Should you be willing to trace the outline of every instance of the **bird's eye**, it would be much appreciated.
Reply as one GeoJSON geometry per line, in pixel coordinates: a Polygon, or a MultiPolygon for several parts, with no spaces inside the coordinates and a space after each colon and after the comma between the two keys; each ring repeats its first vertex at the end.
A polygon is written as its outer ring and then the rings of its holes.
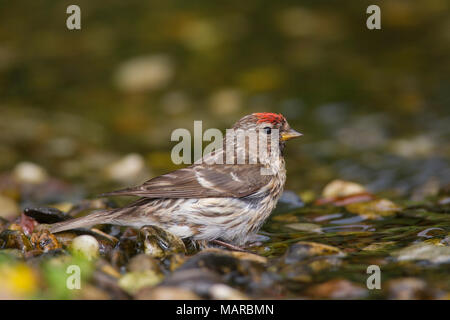
{"type": "Polygon", "coordinates": [[[264,130],[266,134],[271,134],[271,128],[269,127],[265,127],[264,130]]]}

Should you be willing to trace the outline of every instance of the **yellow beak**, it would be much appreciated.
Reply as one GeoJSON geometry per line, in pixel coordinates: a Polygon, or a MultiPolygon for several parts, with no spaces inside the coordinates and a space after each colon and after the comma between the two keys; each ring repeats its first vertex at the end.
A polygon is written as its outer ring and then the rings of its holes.
{"type": "Polygon", "coordinates": [[[281,135],[282,140],[285,141],[302,136],[303,134],[300,133],[291,128],[289,128],[289,130],[285,132],[284,131],[281,135]]]}

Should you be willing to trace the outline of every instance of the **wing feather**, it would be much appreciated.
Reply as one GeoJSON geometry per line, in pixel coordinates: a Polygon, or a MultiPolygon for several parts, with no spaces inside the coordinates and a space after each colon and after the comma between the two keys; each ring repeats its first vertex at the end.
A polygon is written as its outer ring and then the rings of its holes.
{"type": "Polygon", "coordinates": [[[234,197],[238,198],[247,196],[256,192],[269,182],[270,176],[261,174],[262,165],[256,164],[230,165],[195,165],[174,171],[151,179],[139,186],[111,192],[103,194],[105,196],[137,196],[149,198],[195,198],[218,197],[234,197]]]}

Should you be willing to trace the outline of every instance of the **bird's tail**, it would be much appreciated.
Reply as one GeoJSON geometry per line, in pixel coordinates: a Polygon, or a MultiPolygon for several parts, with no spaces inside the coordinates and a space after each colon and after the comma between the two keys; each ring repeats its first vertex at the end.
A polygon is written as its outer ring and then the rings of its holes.
{"type": "Polygon", "coordinates": [[[100,224],[107,224],[113,222],[116,217],[117,213],[115,210],[102,210],[90,214],[86,216],[81,217],[65,221],[52,224],[47,226],[48,230],[53,233],[64,231],[72,229],[83,228],[89,228],[95,225],[100,224]]]}

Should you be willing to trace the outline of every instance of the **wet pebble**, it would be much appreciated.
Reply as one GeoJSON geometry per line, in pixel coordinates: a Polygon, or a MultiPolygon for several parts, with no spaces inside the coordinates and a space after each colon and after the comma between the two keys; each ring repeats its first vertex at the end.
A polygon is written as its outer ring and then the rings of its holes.
{"type": "Polygon", "coordinates": [[[136,294],[139,290],[145,287],[153,286],[159,283],[162,279],[162,275],[152,270],[146,270],[144,271],[139,271],[129,272],[124,275],[120,278],[118,283],[119,287],[127,292],[132,295],[136,294]]]}
{"type": "Polygon", "coordinates": [[[54,235],[59,243],[64,247],[69,247],[75,237],[79,236],[75,233],[70,231],[64,231],[66,232],[61,232],[54,234],[54,235]]]}
{"type": "Polygon", "coordinates": [[[117,243],[118,243],[118,239],[103,232],[97,229],[93,228],[89,230],[89,234],[96,238],[97,241],[99,245],[99,251],[100,255],[105,256],[109,256],[116,247],[117,243]]]}
{"type": "Polygon", "coordinates": [[[76,293],[75,299],[84,300],[108,300],[112,299],[108,292],[102,289],[88,283],[84,284],[80,291],[74,293],[76,293]]]}
{"type": "Polygon", "coordinates": [[[211,299],[212,295],[210,291],[213,286],[217,284],[224,284],[224,280],[222,279],[220,275],[212,271],[201,269],[194,268],[192,269],[180,270],[180,269],[168,276],[164,280],[161,284],[161,287],[174,287],[191,292],[196,295],[204,299],[211,299]]]}
{"type": "Polygon", "coordinates": [[[425,260],[431,263],[439,264],[440,263],[446,263],[450,262],[450,247],[443,245],[436,245],[428,243],[417,243],[393,252],[392,254],[398,261],[419,260],[425,260]]]}
{"type": "Polygon", "coordinates": [[[56,237],[47,230],[44,230],[44,231],[33,233],[30,239],[31,242],[35,248],[44,251],[42,252],[47,252],[52,250],[61,249],[62,247],[60,243],[58,241],[56,237]]]}
{"type": "Polygon", "coordinates": [[[139,241],[142,246],[144,253],[156,258],[162,258],[172,253],[179,253],[177,252],[185,253],[186,249],[184,244],[182,240],[176,236],[162,229],[155,226],[148,226],[142,227],[139,231],[139,241]]]}
{"type": "Polygon", "coordinates": [[[322,233],[321,226],[316,224],[308,223],[292,223],[290,224],[286,224],[285,226],[291,229],[299,231],[303,231],[317,233],[322,233]]]}
{"type": "Polygon", "coordinates": [[[388,281],[387,285],[388,291],[388,298],[398,300],[410,300],[423,299],[430,298],[426,291],[427,285],[425,281],[421,279],[415,278],[400,278],[388,281]]]}
{"type": "Polygon", "coordinates": [[[122,276],[121,275],[117,269],[110,264],[107,260],[103,258],[99,258],[99,259],[95,261],[95,265],[96,269],[113,278],[118,279],[122,276]]]}
{"type": "Polygon", "coordinates": [[[180,253],[176,253],[168,256],[164,258],[163,262],[162,260],[164,266],[166,270],[172,272],[184,264],[187,258],[185,254],[180,253]]]}
{"type": "Polygon", "coordinates": [[[265,291],[269,290],[273,290],[274,283],[262,276],[268,259],[250,253],[242,252],[234,252],[218,249],[206,249],[201,252],[191,257],[164,280],[161,285],[166,286],[175,286],[187,289],[205,298],[220,299],[230,299],[233,297],[238,297],[242,298],[245,296],[237,293],[243,289],[256,294],[261,294],[265,291]],[[213,287],[218,284],[230,286],[229,291],[224,287],[213,287]],[[231,290],[231,287],[237,291],[231,290]]]}
{"type": "Polygon", "coordinates": [[[360,215],[368,219],[377,219],[381,217],[390,216],[394,215],[401,210],[401,207],[397,205],[391,201],[387,199],[378,199],[380,200],[375,200],[367,202],[353,203],[345,206],[346,210],[352,213],[360,215]]]}
{"type": "Polygon", "coordinates": [[[346,254],[338,248],[329,245],[313,242],[300,241],[295,243],[290,246],[285,255],[284,259],[286,263],[294,263],[308,258],[320,256],[333,256],[342,257],[346,254]]]}
{"type": "Polygon", "coordinates": [[[138,231],[131,228],[127,228],[120,237],[118,243],[114,249],[108,254],[108,258],[109,258],[113,266],[121,270],[126,270],[126,265],[131,258],[137,254],[143,252],[142,246],[138,240],[138,231]]]}
{"type": "Polygon", "coordinates": [[[315,274],[319,272],[341,264],[341,258],[345,256],[344,252],[337,248],[332,246],[313,242],[300,241],[291,245],[286,252],[273,267],[273,271],[289,281],[302,282],[300,283],[311,282],[315,274]]]}
{"type": "Polygon", "coordinates": [[[135,295],[135,299],[140,300],[200,300],[201,298],[196,294],[189,290],[177,287],[157,287],[153,288],[152,287],[148,288],[143,288],[135,295]]]}
{"type": "Polygon", "coordinates": [[[361,250],[366,251],[378,251],[387,250],[387,248],[394,246],[395,246],[396,242],[392,241],[387,241],[383,242],[376,242],[372,243],[369,245],[366,246],[361,250]]]}
{"type": "Polygon", "coordinates": [[[74,238],[71,244],[71,250],[75,255],[79,255],[89,260],[93,260],[99,256],[99,244],[96,238],[92,236],[88,235],[81,235],[74,238]]]}
{"type": "Polygon", "coordinates": [[[290,210],[303,207],[305,205],[301,198],[294,192],[289,190],[285,190],[282,194],[277,205],[277,211],[290,210]]]}
{"type": "Polygon", "coordinates": [[[219,249],[206,249],[188,259],[179,269],[182,270],[197,268],[207,269],[222,274],[226,274],[230,272],[241,272],[244,274],[251,272],[252,267],[257,268],[261,267],[268,262],[266,258],[254,254],[243,252],[228,251],[219,249]]]}
{"type": "Polygon", "coordinates": [[[322,198],[316,200],[315,203],[317,205],[332,204],[336,206],[344,206],[349,204],[373,200],[374,196],[366,190],[364,186],[350,181],[338,180],[334,180],[326,185],[322,193],[322,198]]]}
{"type": "Polygon", "coordinates": [[[112,163],[105,168],[105,173],[107,178],[123,183],[133,183],[138,181],[143,176],[147,176],[148,174],[143,157],[141,155],[133,153],[134,154],[129,154],[118,160],[112,163]]]}
{"type": "Polygon", "coordinates": [[[156,259],[146,254],[141,254],[134,256],[129,262],[127,268],[129,272],[144,272],[148,270],[152,270],[156,273],[161,273],[161,266],[159,260],[156,259]]]}
{"type": "Polygon", "coordinates": [[[434,148],[436,148],[435,140],[430,137],[424,135],[420,135],[409,139],[402,139],[394,140],[391,147],[393,152],[403,157],[408,157],[410,158],[415,157],[419,157],[428,156],[432,152],[434,148]]]}
{"type": "Polygon", "coordinates": [[[322,194],[322,198],[330,198],[343,197],[352,195],[366,192],[365,187],[360,184],[354,182],[341,180],[333,180],[324,187],[322,194]]]}
{"type": "Polygon", "coordinates": [[[306,291],[308,295],[314,298],[345,299],[360,299],[366,297],[368,294],[368,289],[344,279],[334,279],[320,284],[311,287],[306,291]]]}
{"type": "Polygon", "coordinates": [[[428,228],[422,231],[417,234],[419,237],[423,237],[427,239],[430,239],[436,236],[442,235],[446,235],[447,234],[445,230],[441,228],[433,227],[429,228],[428,228]]]}
{"type": "Polygon", "coordinates": [[[48,179],[48,175],[45,169],[31,162],[22,162],[17,164],[13,171],[13,176],[15,180],[21,183],[30,184],[39,184],[44,182],[48,179]]]}
{"type": "Polygon", "coordinates": [[[31,207],[23,209],[25,215],[34,219],[40,223],[46,223],[50,224],[70,219],[70,216],[58,209],[49,207],[31,207]]]}
{"type": "Polygon", "coordinates": [[[221,300],[245,300],[249,299],[246,295],[235,289],[227,285],[223,284],[213,284],[209,290],[209,293],[212,299],[221,300]]]}
{"type": "Polygon", "coordinates": [[[0,233],[0,248],[17,249],[21,250],[24,253],[33,250],[33,246],[30,241],[25,235],[24,233],[18,230],[6,230],[0,233]]]}
{"type": "Polygon", "coordinates": [[[29,217],[24,214],[21,214],[20,221],[19,226],[20,224],[21,230],[26,234],[24,235],[30,236],[33,232],[35,228],[39,225],[33,218],[29,217]]]}

